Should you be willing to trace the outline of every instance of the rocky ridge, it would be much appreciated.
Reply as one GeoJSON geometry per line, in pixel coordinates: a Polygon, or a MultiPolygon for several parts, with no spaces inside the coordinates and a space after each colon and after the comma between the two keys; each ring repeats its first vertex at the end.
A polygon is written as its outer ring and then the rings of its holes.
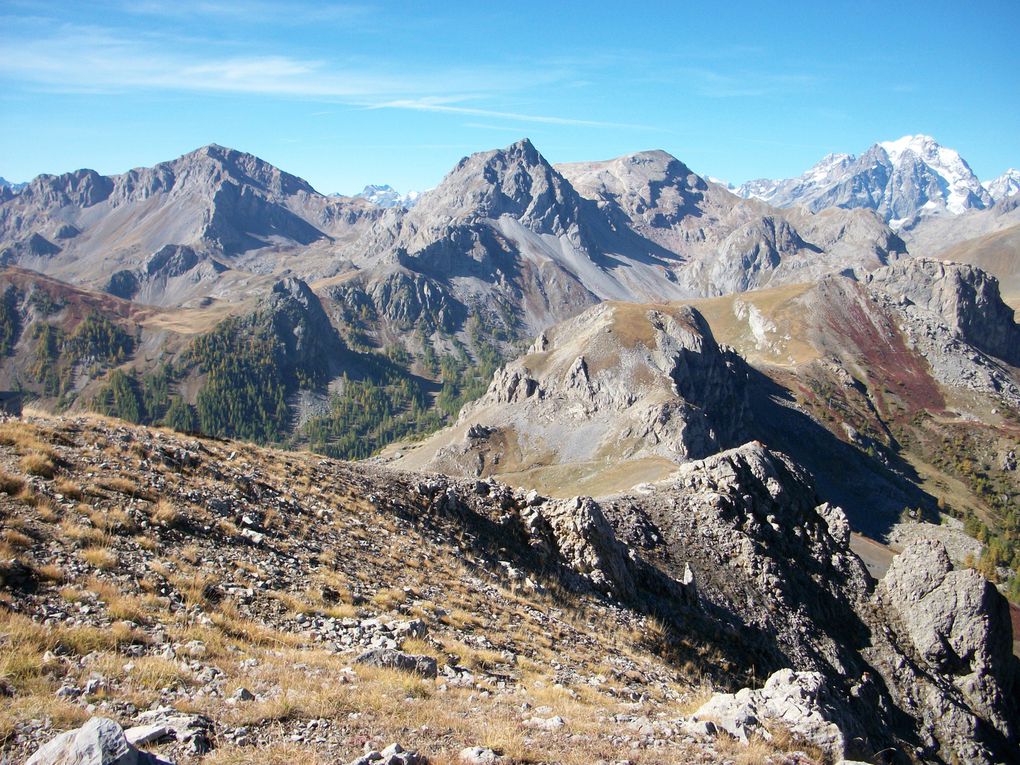
{"type": "MultiPolygon", "coordinates": [[[[914,586],[878,588],[848,547],[849,527],[841,510],[821,503],[806,474],[784,457],[754,443],[687,465],[671,480],[608,498],[553,501],[490,481],[459,481],[342,463],[79,418],[6,423],[0,430],[5,492],[0,495],[11,557],[3,565],[3,635],[26,660],[8,679],[7,752],[21,753],[93,714],[118,720],[124,728],[169,724],[173,709],[206,716],[212,751],[243,758],[253,753],[340,754],[397,740],[429,757],[471,748],[477,716],[503,721],[490,742],[509,763],[536,757],[559,762],[585,745],[594,759],[717,761],[730,742],[725,718],[684,710],[687,662],[732,692],[747,678],[788,670],[782,683],[786,700],[807,693],[822,706],[765,701],[781,681],[769,682],[755,713],[810,739],[821,720],[838,726],[845,750],[817,738],[813,745],[836,756],[868,757],[889,747],[930,762],[950,761],[952,752],[969,751],[975,763],[1010,756],[1016,666],[992,629],[1005,605],[992,587],[971,598],[972,577],[947,575],[925,595],[924,613],[945,613],[962,597],[990,630],[958,633],[937,618],[931,625],[911,607],[914,586]],[[942,637],[970,662],[963,676],[950,655],[930,652],[942,637]],[[25,471],[32,453],[53,463],[52,479],[25,471]],[[436,714],[436,703],[444,708],[442,725],[412,723],[436,714]],[[29,717],[48,696],[49,722],[29,717]],[[966,689],[930,700],[931,688],[956,687],[966,689]],[[917,665],[913,651],[924,651],[929,665],[917,665]],[[524,623],[498,632],[507,618],[524,623]]],[[[155,751],[183,762],[201,762],[206,755],[176,735],[153,739],[155,751]]]]}

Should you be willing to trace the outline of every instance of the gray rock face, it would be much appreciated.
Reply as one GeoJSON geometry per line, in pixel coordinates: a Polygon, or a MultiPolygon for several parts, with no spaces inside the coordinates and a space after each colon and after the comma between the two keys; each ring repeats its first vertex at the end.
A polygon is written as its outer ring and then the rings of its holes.
{"type": "Polygon", "coordinates": [[[599,505],[590,498],[577,497],[571,500],[529,503],[520,513],[536,544],[545,547],[559,556],[569,568],[577,572],[597,591],[622,599],[634,598],[636,588],[628,560],[626,547],[618,542],[599,505]]]}
{"type": "Polygon", "coordinates": [[[996,278],[973,266],[923,258],[912,258],[878,270],[869,275],[866,282],[872,289],[881,291],[894,298],[905,308],[911,306],[939,317],[955,336],[972,346],[1015,365],[1020,365],[1020,326],[1013,321],[1013,310],[1003,303],[996,278]]]}
{"type": "Polygon", "coordinates": [[[846,745],[846,740],[836,721],[840,719],[841,713],[836,702],[831,698],[826,678],[819,672],[795,672],[789,669],[776,671],[759,690],[742,689],[735,694],[716,694],[693,714],[694,721],[709,721],[746,744],[753,734],[769,740],[772,736],[764,726],[769,721],[778,722],[799,738],[821,749],[833,759],[842,758],[846,745]]]}
{"type": "Polygon", "coordinates": [[[425,678],[436,678],[438,674],[438,668],[436,660],[431,657],[412,655],[391,649],[374,649],[361,654],[355,659],[356,663],[365,665],[398,670],[419,675],[425,678]]]}
{"type": "Polygon", "coordinates": [[[43,746],[26,761],[25,765],[168,765],[161,760],[147,753],[141,752],[128,742],[122,729],[116,722],[107,718],[94,717],[80,728],[63,733],[43,746]]]}
{"type": "Polygon", "coordinates": [[[1016,661],[1012,654],[1011,628],[1008,604],[990,583],[972,569],[954,570],[943,544],[930,540],[921,540],[911,544],[896,558],[879,587],[878,596],[897,616],[905,636],[929,670],[958,688],[975,714],[988,722],[1007,740],[1017,741],[1016,661]]]}
{"type": "Polygon", "coordinates": [[[742,441],[748,417],[745,368],[737,355],[717,345],[704,318],[693,308],[682,306],[659,307],[602,304],[545,334],[529,354],[498,371],[485,396],[462,410],[456,429],[448,432],[449,443],[439,439],[411,459],[450,473],[484,474],[510,460],[524,465],[583,462],[615,457],[623,459],[658,458],[677,461],[702,457],[742,441]]]}

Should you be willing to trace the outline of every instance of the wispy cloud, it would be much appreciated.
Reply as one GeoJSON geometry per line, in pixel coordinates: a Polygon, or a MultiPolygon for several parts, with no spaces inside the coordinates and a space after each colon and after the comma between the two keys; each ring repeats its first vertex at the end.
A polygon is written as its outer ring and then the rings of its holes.
{"type": "Polygon", "coordinates": [[[66,27],[46,38],[8,39],[0,48],[0,76],[53,92],[119,92],[131,90],[174,90],[196,92],[255,93],[323,98],[349,98],[405,93],[408,85],[401,80],[368,72],[328,66],[326,62],[276,55],[202,57],[189,51],[168,51],[152,39],[131,39],[102,28],[74,26],[66,27]]]}
{"type": "Polygon", "coordinates": [[[377,104],[371,107],[375,109],[400,109],[416,111],[433,112],[511,120],[521,122],[568,126],[612,128],[644,129],[643,126],[637,125],[553,116],[494,110],[449,104],[427,98],[396,100],[377,104]]]}
{"type": "MultiPolygon", "coordinates": [[[[209,55],[207,47],[157,35],[131,36],[102,27],[65,25],[44,36],[7,36],[0,48],[0,78],[41,91],[71,93],[122,93],[136,91],[168,91],[271,96],[339,103],[358,108],[391,109],[490,118],[513,122],[596,128],[637,128],[641,126],[548,114],[493,108],[487,106],[533,88],[573,79],[573,73],[553,67],[473,67],[469,69],[399,70],[378,61],[335,61],[280,55],[209,55]]],[[[216,3],[196,3],[201,6],[218,7],[216,3]]]]}

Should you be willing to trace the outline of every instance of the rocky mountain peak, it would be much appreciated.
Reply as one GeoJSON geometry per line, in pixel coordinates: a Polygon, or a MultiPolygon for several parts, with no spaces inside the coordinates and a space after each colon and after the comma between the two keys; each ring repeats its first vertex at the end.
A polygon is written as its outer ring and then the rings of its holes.
{"type": "Polygon", "coordinates": [[[254,155],[216,144],[210,144],[184,155],[175,161],[158,165],[153,170],[167,164],[181,179],[206,176],[215,181],[226,181],[258,187],[278,196],[284,196],[299,193],[316,194],[315,190],[304,180],[285,172],[254,155]]]}
{"type": "Polygon", "coordinates": [[[433,222],[439,219],[465,222],[483,219],[497,219],[505,215],[518,219],[527,227],[539,233],[561,234],[577,223],[581,201],[574,189],[547,161],[526,137],[502,149],[478,153],[462,159],[437,188],[424,197],[412,211],[412,220],[419,224],[433,222]]]}
{"type": "Polygon", "coordinates": [[[1020,170],[1009,168],[1006,172],[991,181],[987,181],[982,184],[992,198],[996,202],[1000,202],[1010,197],[1020,194],[1020,170]]]}
{"type": "Polygon", "coordinates": [[[733,353],[717,344],[704,317],[692,306],[601,303],[541,335],[527,355],[497,371],[486,395],[462,411],[457,427],[415,457],[433,469],[469,473],[506,465],[509,458],[532,467],[550,459],[561,464],[613,458],[621,461],[648,459],[674,467],[676,461],[700,458],[741,442],[749,415],[746,394],[746,370],[733,353]]]}
{"type": "Polygon", "coordinates": [[[55,207],[69,205],[85,208],[90,207],[106,200],[113,190],[114,185],[111,179],[91,169],[82,169],[59,175],[41,175],[30,181],[18,196],[20,202],[27,204],[35,204],[55,207]]]}
{"type": "Polygon", "coordinates": [[[759,179],[742,185],[736,192],[742,196],[758,198],[781,207],[804,206],[813,211],[833,207],[874,209],[893,225],[901,225],[920,215],[959,214],[971,209],[983,209],[992,203],[992,198],[957,151],[943,146],[928,135],[907,135],[894,141],[876,143],[858,157],[848,154],[829,154],[800,177],[782,180],[759,179]]]}
{"type": "Polygon", "coordinates": [[[386,208],[410,208],[416,204],[421,195],[417,190],[402,194],[388,184],[370,184],[365,186],[363,190],[354,196],[355,198],[363,199],[379,207],[386,208]]]}
{"type": "MultiPolygon", "coordinates": [[[[651,150],[623,156],[605,161],[562,164],[556,167],[583,197],[593,200],[617,219],[635,222],[653,229],[665,229],[674,226],[686,216],[696,214],[709,194],[724,195],[721,189],[710,191],[708,183],[678,159],[663,150],[651,150]]],[[[645,235],[655,239],[660,238],[644,230],[645,235]]]]}

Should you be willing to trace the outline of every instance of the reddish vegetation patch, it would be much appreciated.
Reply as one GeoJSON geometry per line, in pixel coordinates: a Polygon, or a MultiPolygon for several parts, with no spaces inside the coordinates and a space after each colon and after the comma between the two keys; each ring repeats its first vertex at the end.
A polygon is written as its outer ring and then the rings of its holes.
{"type": "Polygon", "coordinates": [[[140,320],[142,314],[148,312],[129,302],[102,292],[83,290],[32,271],[13,267],[8,267],[0,271],[0,280],[13,285],[20,290],[26,292],[33,287],[46,293],[53,299],[62,303],[70,308],[72,316],[69,320],[67,329],[71,329],[88,313],[95,312],[111,318],[140,320]]]}
{"type": "Polygon", "coordinates": [[[876,305],[866,306],[862,304],[864,296],[845,296],[849,299],[839,304],[833,304],[827,322],[833,332],[845,338],[854,349],[858,363],[867,372],[869,387],[883,416],[910,415],[920,410],[939,412],[945,409],[945,401],[938,386],[931,377],[928,364],[921,356],[907,347],[899,330],[889,316],[876,305]],[[891,411],[891,399],[897,399],[906,411],[891,411]]]}

